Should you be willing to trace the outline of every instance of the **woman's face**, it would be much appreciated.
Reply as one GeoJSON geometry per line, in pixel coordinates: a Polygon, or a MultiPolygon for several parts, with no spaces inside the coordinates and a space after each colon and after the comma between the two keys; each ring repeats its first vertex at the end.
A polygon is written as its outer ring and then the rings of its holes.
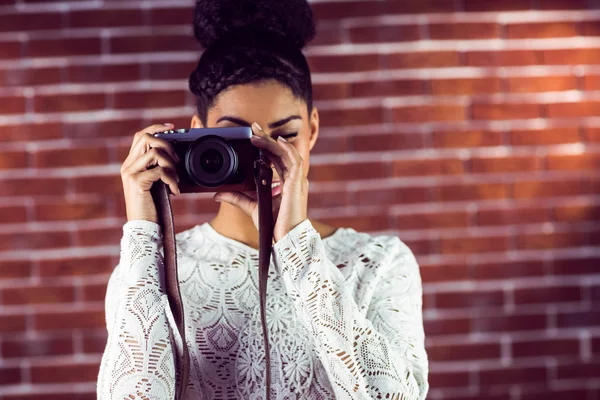
{"type": "MultiPolygon", "coordinates": [[[[319,126],[318,112],[315,107],[309,116],[307,112],[307,105],[303,100],[296,97],[288,87],[272,80],[257,83],[234,86],[219,94],[213,107],[209,109],[207,119],[207,127],[220,127],[249,126],[254,122],[258,123],[265,133],[276,139],[280,136],[284,138],[296,148],[304,161],[303,166],[303,171],[306,177],[309,170],[309,154],[315,143],[318,136],[319,126]]],[[[199,118],[195,115],[192,121],[192,128],[198,128],[203,127],[199,118]]],[[[275,169],[273,181],[280,180],[275,169]]]]}

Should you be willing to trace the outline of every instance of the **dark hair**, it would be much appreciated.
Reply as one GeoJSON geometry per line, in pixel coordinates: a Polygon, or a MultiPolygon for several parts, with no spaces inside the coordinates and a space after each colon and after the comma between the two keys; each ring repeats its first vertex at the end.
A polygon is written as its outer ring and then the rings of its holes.
{"type": "Polygon", "coordinates": [[[189,87],[197,99],[197,112],[202,123],[206,126],[208,110],[213,105],[218,94],[232,86],[258,82],[273,79],[290,88],[294,95],[306,102],[309,114],[312,109],[312,87],[309,66],[301,50],[315,36],[315,24],[312,12],[306,0],[197,0],[195,9],[194,32],[196,38],[206,50],[202,54],[195,70],[190,74],[189,87]]]}

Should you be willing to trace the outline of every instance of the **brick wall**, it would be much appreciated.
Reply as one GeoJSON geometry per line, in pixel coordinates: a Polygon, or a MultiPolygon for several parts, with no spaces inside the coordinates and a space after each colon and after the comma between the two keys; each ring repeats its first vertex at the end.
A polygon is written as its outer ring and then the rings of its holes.
{"type": "MultiPolygon", "coordinates": [[[[320,1],[313,4],[320,23],[318,37],[308,52],[324,128],[311,160],[311,216],[364,231],[397,233],[417,253],[424,282],[424,315],[430,366],[431,399],[600,399],[600,272],[600,17],[592,7],[597,2],[580,0],[444,0],[320,1]]],[[[103,298],[108,275],[117,261],[124,214],[119,168],[135,131],[152,123],[172,122],[186,128],[194,110],[185,79],[195,64],[199,49],[190,35],[191,0],[82,0],[76,1],[0,0],[0,399],[94,399],[95,379],[105,340],[103,298]]],[[[179,230],[208,220],[217,207],[207,196],[184,196],[174,200],[179,230]]]]}

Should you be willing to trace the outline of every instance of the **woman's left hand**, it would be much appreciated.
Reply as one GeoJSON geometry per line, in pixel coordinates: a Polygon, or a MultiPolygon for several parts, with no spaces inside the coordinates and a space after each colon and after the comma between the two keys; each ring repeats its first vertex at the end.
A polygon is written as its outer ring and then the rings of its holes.
{"type": "MultiPolygon", "coordinates": [[[[263,131],[258,124],[254,123],[252,129],[254,134],[251,140],[252,144],[259,148],[264,150],[269,159],[273,163],[281,181],[282,191],[280,205],[274,228],[274,240],[278,241],[307,218],[308,188],[308,181],[303,172],[303,160],[296,148],[281,137],[276,140],[272,138],[263,131]]],[[[220,192],[215,195],[214,200],[229,203],[238,207],[249,215],[258,229],[258,204],[255,200],[240,192],[220,192]]]]}

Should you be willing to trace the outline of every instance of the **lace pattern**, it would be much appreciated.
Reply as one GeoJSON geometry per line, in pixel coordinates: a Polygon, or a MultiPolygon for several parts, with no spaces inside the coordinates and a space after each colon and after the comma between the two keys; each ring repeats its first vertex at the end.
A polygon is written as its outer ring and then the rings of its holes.
{"type": "MultiPolygon", "coordinates": [[[[307,219],[274,246],[267,296],[267,318],[271,344],[272,399],[424,399],[428,390],[428,367],[421,314],[422,292],[418,266],[410,250],[396,238],[385,236],[375,237],[348,229],[341,229],[323,241],[307,219]]],[[[179,276],[186,317],[186,335],[192,363],[189,383],[186,392],[188,399],[264,399],[264,350],[259,316],[258,277],[258,251],[220,235],[208,223],[177,234],[179,276]]],[[[98,399],[142,398],[173,399],[175,390],[174,354],[182,345],[169,310],[162,275],[161,235],[158,225],[144,221],[130,221],[124,227],[120,261],[109,281],[106,306],[108,337],[98,380],[98,399]]]]}

